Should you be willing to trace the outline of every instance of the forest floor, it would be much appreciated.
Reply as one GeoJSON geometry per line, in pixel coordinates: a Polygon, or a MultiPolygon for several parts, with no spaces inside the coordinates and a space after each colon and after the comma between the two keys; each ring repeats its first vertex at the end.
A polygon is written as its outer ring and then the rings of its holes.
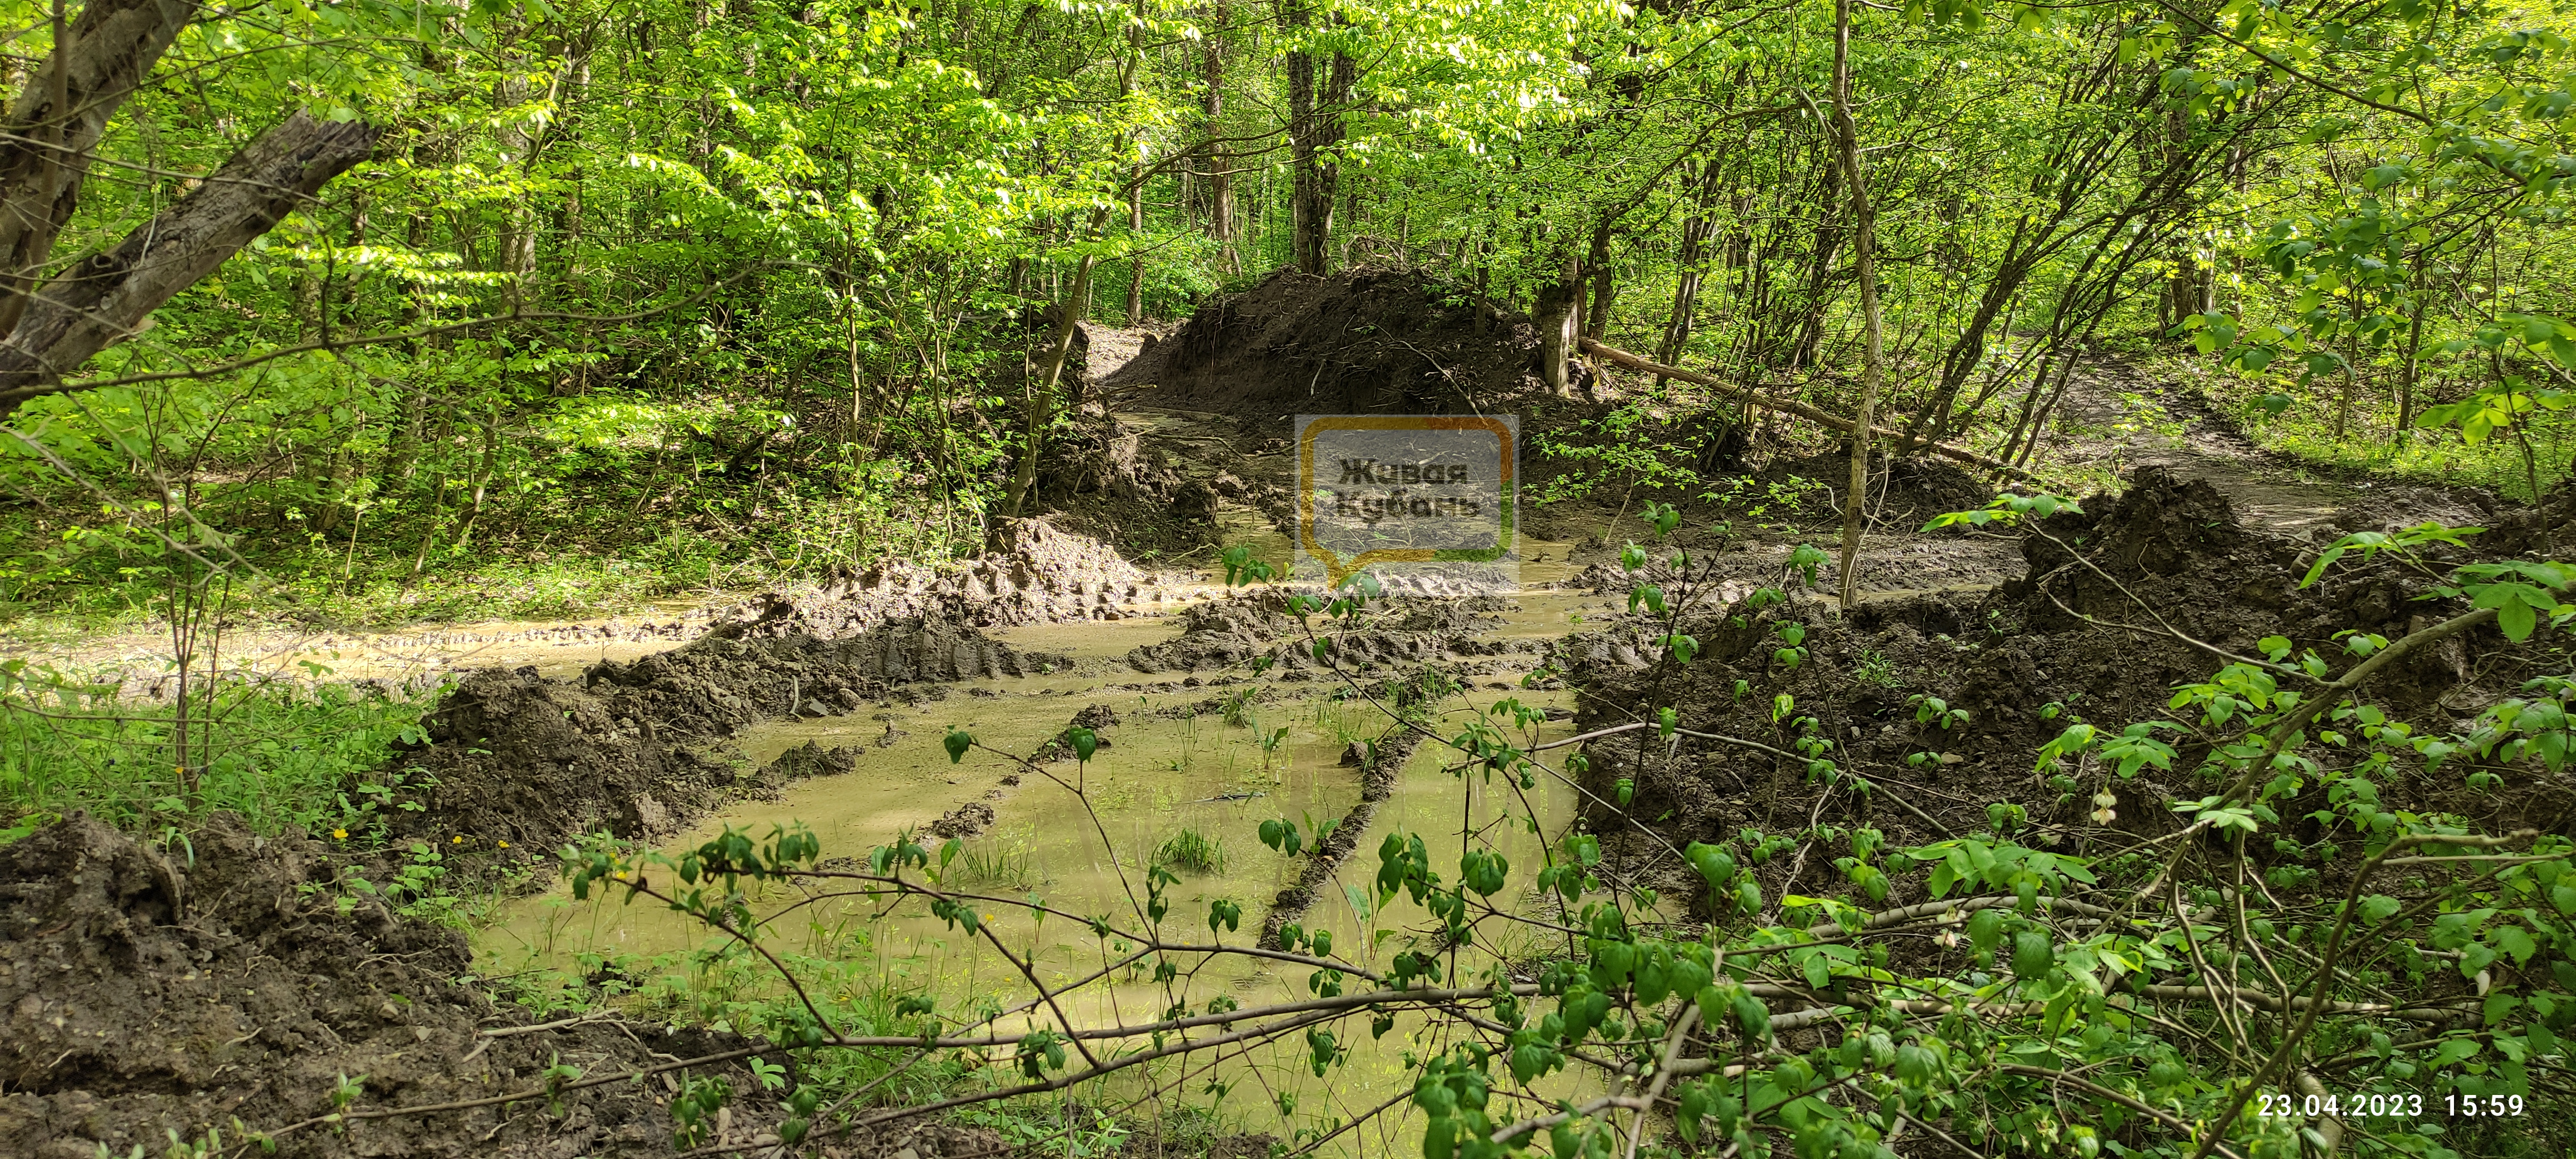
{"type": "MultiPolygon", "coordinates": [[[[914,756],[940,778],[925,706],[959,689],[1048,727],[1090,695],[1183,707],[1217,687],[1273,697],[1313,696],[1315,676],[1288,616],[1211,580],[1213,554],[1148,571],[1077,532],[1099,520],[1166,522],[1180,503],[1265,559],[1285,556],[1293,467],[1280,400],[1247,393],[1117,392],[1130,365],[1225,345],[1180,333],[1091,332],[1092,375],[1117,402],[1090,415],[1068,468],[1066,516],[1024,526],[987,558],[940,571],[895,566],[804,588],[659,607],[648,616],[233,641],[232,655],[266,654],[283,675],[304,659],[415,689],[457,683],[386,778],[402,801],[382,815],[381,849],[474,834],[443,866],[462,878],[542,884],[548,851],[599,827],[659,840],[776,797],[788,783],[914,756]],[[765,725],[851,716],[884,723],[874,743],[750,758],[743,737],[765,725]]],[[[474,969],[466,941],[336,885],[404,872],[392,852],[350,855],[315,837],[264,841],[220,823],[181,853],[76,818],[0,850],[7,944],[0,952],[0,1136],[14,1153],[76,1159],[236,1121],[267,1130],[330,1112],[334,1075],[359,1075],[361,1108],[463,1102],[459,1111],[291,1135],[285,1153],[668,1154],[668,1061],[744,1050],[744,1039],[496,1002],[497,988],[449,983],[474,969]],[[567,1093],[568,1114],[536,1116],[503,1100],[547,1079],[550,1061],[655,1078],[567,1093]]],[[[2054,615],[2041,576],[2063,563],[2016,537],[1917,531],[1930,515],[1983,502],[1984,486],[1952,468],[1899,465],[1885,479],[1862,558],[1863,610],[1843,618],[1811,598],[1778,612],[1814,623],[1796,693],[1912,811],[1871,820],[1923,841],[1976,821],[1989,801],[2029,796],[2030,705],[2082,696],[2105,724],[2206,666],[2198,653],[2054,615]],[[1980,714],[1931,774],[1897,763],[1920,738],[1906,691],[1938,692],[1980,714]]],[[[2384,579],[2301,595],[2283,580],[2323,533],[2420,521],[2496,522],[2475,495],[2314,479],[2256,448],[2183,390],[2113,360],[2086,369],[2068,403],[2062,470],[2136,477],[2140,488],[2067,529],[2125,545],[2166,614],[2232,648],[2275,630],[2304,638],[2401,619],[2409,606],[2384,579]]],[[[1618,612],[1632,578],[1615,564],[1643,497],[1607,486],[1531,513],[1517,585],[1397,596],[1340,646],[1388,674],[1441,666],[1492,689],[1547,662],[1561,666],[1581,726],[1642,717],[1650,646],[1618,612]]],[[[1830,545],[1834,450],[1777,446],[1750,476],[1778,498],[1765,513],[1693,498],[1677,540],[1705,554],[1667,585],[1721,593],[1783,581],[1796,544],[1830,545]]],[[[1603,745],[1591,777],[1630,776],[1677,837],[1828,816],[1830,796],[1712,753],[1704,774],[1603,745]]],[[[1670,693],[1704,727],[1771,729],[1723,685],[1759,641],[1709,624],[1707,680],[1670,693]]],[[[825,1154],[930,1158],[992,1149],[989,1131],[911,1126],[832,1142],[825,1154]]],[[[927,775],[899,781],[912,812],[973,831],[1010,803],[996,791],[927,775]]],[[[754,1144],[783,1113],[733,1057],[698,1065],[748,1091],[719,1142],[754,1144]]],[[[28,659],[146,669],[167,640],[141,633],[52,648],[28,659]]],[[[1425,335],[1406,371],[1446,391],[1478,363],[1425,335]]],[[[1281,388],[1330,382],[1325,368],[1404,354],[1346,338],[1281,388]]],[[[1525,431],[1581,432],[1599,413],[1540,401],[1524,412],[1525,431]]],[[[2563,825],[2576,794],[2550,789],[2515,802],[2523,818],[2563,825]]],[[[1643,881],[1672,869],[1612,840],[1615,869],[1643,881]]],[[[2409,674],[2431,695],[2467,679],[2465,667],[2409,674]]],[[[1532,488],[1566,468],[1526,454],[1532,488]]],[[[2118,607],[2118,596],[2078,590],[2077,607],[2118,607]]],[[[2171,814],[2123,803],[2134,828],[2171,814]]]]}

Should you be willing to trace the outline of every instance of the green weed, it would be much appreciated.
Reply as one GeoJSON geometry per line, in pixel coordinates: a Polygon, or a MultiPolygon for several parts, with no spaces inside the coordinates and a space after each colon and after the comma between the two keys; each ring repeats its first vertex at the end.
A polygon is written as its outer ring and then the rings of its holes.
{"type": "Polygon", "coordinates": [[[1221,874],[1226,868],[1227,860],[1221,841],[1185,827],[1178,833],[1162,842],[1155,851],[1153,858],[1155,864],[1201,874],[1221,874]]]}
{"type": "Polygon", "coordinates": [[[1903,674],[1891,660],[1875,649],[1864,649],[1861,653],[1859,665],[1855,673],[1855,678],[1862,682],[1894,689],[1904,687],[1903,674]]]}
{"type": "Polygon", "coordinates": [[[125,828],[140,828],[214,810],[236,811],[264,833],[301,829],[362,842],[381,832],[382,811],[393,807],[398,787],[368,775],[385,766],[398,743],[421,740],[420,722],[432,698],[400,699],[376,688],[221,677],[195,691],[184,723],[173,704],[122,698],[117,683],[9,660],[0,664],[0,808],[9,819],[87,810],[125,828]]]}

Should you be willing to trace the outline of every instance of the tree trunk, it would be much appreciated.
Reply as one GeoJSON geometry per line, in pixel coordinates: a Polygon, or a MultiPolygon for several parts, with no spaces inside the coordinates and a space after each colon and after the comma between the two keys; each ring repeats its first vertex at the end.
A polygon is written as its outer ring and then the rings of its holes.
{"type": "Polygon", "coordinates": [[[1598,340],[1604,337],[1614,293],[1612,265],[1609,260],[1609,245],[1612,222],[1605,220],[1595,229],[1585,271],[1591,286],[1591,302],[1585,313],[1582,331],[1584,336],[1598,340]]]}
{"type": "Polygon", "coordinates": [[[1230,17],[1226,3],[1219,2],[1214,9],[1216,34],[1206,37],[1202,45],[1204,131],[1210,143],[1204,147],[1203,162],[1207,167],[1210,237],[1221,245],[1223,266],[1230,272],[1240,273],[1240,257],[1235,248],[1234,206],[1231,179],[1232,160],[1212,143],[1219,136],[1222,107],[1224,43],[1223,30],[1230,17]]]}
{"type": "Polygon", "coordinates": [[[1579,263],[1568,258],[1559,280],[1539,288],[1533,312],[1540,341],[1539,356],[1541,377],[1549,392],[1559,397],[1570,397],[1569,362],[1575,348],[1578,306],[1583,295],[1579,263]]]}
{"type": "Polygon", "coordinates": [[[1132,329],[1140,325],[1142,320],[1142,300],[1146,263],[1140,240],[1145,225],[1143,202],[1144,171],[1141,163],[1133,166],[1128,197],[1130,243],[1131,247],[1130,268],[1125,303],[1125,327],[1132,329]]]}
{"type": "Polygon", "coordinates": [[[94,148],[108,120],[136,89],[199,9],[193,0],[90,0],[67,28],[57,7],[54,50],[25,82],[16,103],[0,121],[0,334],[9,334],[32,308],[58,233],[76,208],[94,148]]]}
{"type": "MultiPolygon", "coordinates": [[[[1290,92],[1289,132],[1293,175],[1292,202],[1292,246],[1298,271],[1318,278],[1327,272],[1330,237],[1339,173],[1328,154],[1342,140],[1341,109],[1355,82],[1355,64],[1349,57],[1335,52],[1319,94],[1314,55],[1301,49],[1286,55],[1290,92]]],[[[1288,10],[1285,23],[1297,30],[1311,27],[1312,13],[1301,4],[1288,10]]]]}
{"type": "Polygon", "coordinates": [[[1833,91],[1833,119],[1852,215],[1856,271],[1863,310],[1864,346],[1862,389],[1851,446],[1849,488],[1845,498],[1840,563],[1840,605],[1850,609],[1856,601],[1856,564],[1862,531],[1869,462],[1870,432],[1884,371],[1883,322],[1875,277],[1874,214],[1860,159],[1857,127],[1850,113],[1850,64],[1851,0],[1836,0],[1833,91]]]}
{"type": "MultiPolygon", "coordinates": [[[[1711,216],[1722,168],[1717,157],[1707,158],[1695,184],[1693,208],[1683,225],[1678,257],[1679,275],[1672,312],[1655,361],[1677,366],[1693,330],[1696,304],[1704,274],[1706,243],[1714,224],[1711,216]]],[[[1657,384],[1660,388],[1665,379],[1658,375],[1657,384]]]]}
{"type": "Polygon", "coordinates": [[[323,184],[368,156],[378,132],[363,122],[324,122],[300,110],[250,143],[192,192],[134,229],[116,249],[91,254],[43,286],[0,348],[0,419],[31,398],[81,389],[65,378],[105,347],[132,334],[152,310],[213,272],[224,260],[315,195],[323,184]]]}
{"type": "Polygon", "coordinates": [[[1033,492],[1044,434],[1055,418],[1054,405],[1061,376],[1079,320],[1082,303],[1088,298],[1097,256],[1086,253],[1080,260],[1070,287],[1057,304],[1056,324],[1046,365],[1024,380],[1024,408],[1026,424],[1026,442],[1014,472],[1008,512],[1016,518],[1024,511],[1033,492]]]}

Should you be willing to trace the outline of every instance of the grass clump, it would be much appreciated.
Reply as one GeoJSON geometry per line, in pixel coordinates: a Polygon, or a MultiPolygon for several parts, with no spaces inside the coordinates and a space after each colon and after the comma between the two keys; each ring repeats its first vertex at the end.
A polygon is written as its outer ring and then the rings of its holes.
{"type": "Polygon", "coordinates": [[[1204,875],[1221,874],[1226,866],[1226,856],[1220,841],[1190,828],[1185,828],[1163,842],[1155,849],[1154,860],[1158,865],[1204,875]]]}

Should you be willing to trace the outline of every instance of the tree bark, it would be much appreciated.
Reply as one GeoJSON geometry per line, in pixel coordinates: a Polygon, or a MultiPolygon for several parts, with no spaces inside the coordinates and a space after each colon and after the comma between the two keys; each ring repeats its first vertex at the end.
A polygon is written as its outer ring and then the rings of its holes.
{"type": "Polygon", "coordinates": [[[1046,364],[1024,380],[1024,408],[1026,424],[1026,442],[1014,472],[1008,513],[1015,518],[1023,513],[1033,493],[1045,431],[1054,422],[1057,390],[1079,322],[1082,304],[1088,297],[1097,256],[1086,253],[1079,261],[1072,283],[1056,305],[1056,323],[1046,364]]]}
{"type": "Polygon", "coordinates": [[[314,196],[326,182],[368,157],[378,131],[364,122],[325,122],[300,110],[250,143],[193,191],[135,229],[115,249],[92,254],[44,285],[0,348],[0,419],[31,398],[81,389],[66,379],[98,352],[133,333],[151,311],[213,272],[232,254],[314,196]]]}
{"type": "Polygon", "coordinates": [[[1220,1],[1214,8],[1216,30],[1202,42],[1204,131],[1210,143],[1205,146],[1202,161],[1206,168],[1209,203],[1209,230],[1211,238],[1221,244],[1223,265],[1230,272],[1240,273],[1240,257],[1235,247],[1234,199],[1231,178],[1232,160],[1213,144],[1220,133],[1223,85],[1224,29],[1231,17],[1227,5],[1220,1]]]}
{"type": "Polygon", "coordinates": [[[1583,289],[1578,261],[1568,259],[1559,280],[1539,288],[1533,312],[1540,343],[1538,354],[1542,381],[1554,396],[1570,397],[1569,363],[1575,351],[1578,309],[1583,289]]]}
{"type": "Polygon", "coordinates": [[[1871,441],[1869,437],[1884,371],[1883,322],[1876,283],[1874,213],[1861,163],[1857,127],[1850,113],[1850,64],[1851,0],[1836,0],[1833,90],[1833,119],[1852,215],[1856,271],[1863,311],[1864,353],[1861,396],[1851,445],[1849,489],[1845,498],[1840,563],[1839,604],[1848,610],[1856,601],[1856,564],[1862,531],[1871,441]]]}
{"type": "MultiPolygon", "coordinates": [[[[1319,94],[1316,61],[1312,54],[1301,49],[1286,55],[1290,92],[1289,132],[1293,175],[1292,202],[1292,243],[1297,269],[1310,276],[1323,276],[1328,270],[1329,243],[1338,182],[1338,165],[1329,155],[1342,139],[1341,109],[1355,84],[1355,62],[1339,52],[1333,54],[1319,94]]],[[[1290,28],[1311,28],[1312,13],[1300,3],[1290,8],[1285,19],[1290,28]]]]}
{"type": "Polygon", "coordinates": [[[0,121],[0,333],[8,333],[29,311],[57,236],[76,208],[93,149],[108,122],[199,10],[194,0],[91,0],[67,29],[57,22],[58,43],[39,70],[25,82],[15,106],[0,121]]]}
{"type": "MultiPolygon", "coordinates": [[[[1679,364],[1684,349],[1693,332],[1697,299],[1704,276],[1707,244],[1714,222],[1712,215],[1723,167],[1714,153],[1705,162],[1694,183],[1693,207],[1683,224],[1678,257],[1679,275],[1671,314],[1655,360],[1667,364],[1679,364]]],[[[1662,386],[1664,379],[1659,375],[1657,385],[1662,386]]]]}

